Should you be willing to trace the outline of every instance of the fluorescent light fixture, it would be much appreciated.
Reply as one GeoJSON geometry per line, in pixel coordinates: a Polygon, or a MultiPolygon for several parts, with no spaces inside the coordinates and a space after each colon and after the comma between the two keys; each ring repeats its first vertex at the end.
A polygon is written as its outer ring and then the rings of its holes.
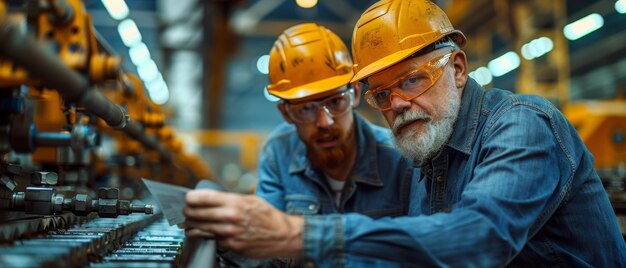
{"type": "Polygon", "coordinates": [[[319,1],[315,0],[296,0],[297,5],[303,8],[310,8],[314,7],[317,3],[319,1]]]}
{"type": "Polygon", "coordinates": [[[479,67],[479,68],[469,74],[469,76],[476,80],[476,82],[480,84],[482,86],[486,85],[492,82],[493,78],[492,74],[491,73],[488,68],[484,67],[479,67]]]}
{"type": "Polygon", "coordinates": [[[120,20],[124,19],[128,16],[129,12],[129,9],[127,5],[124,0],[102,0],[103,5],[111,16],[113,18],[116,20],[120,20]]]}
{"type": "Polygon", "coordinates": [[[169,99],[170,97],[169,90],[166,84],[163,82],[156,88],[154,88],[148,92],[151,99],[154,103],[158,105],[162,105],[166,103],[169,99]]]}
{"type": "Polygon", "coordinates": [[[501,56],[489,62],[488,65],[489,70],[494,77],[498,77],[503,75],[519,67],[520,63],[520,59],[518,55],[513,51],[509,51],[501,56]]]}
{"type": "Polygon", "coordinates": [[[151,59],[149,50],[146,45],[145,43],[141,42],[129,48],[129,55],[131,60],[135,66],[138,66],[151,59]]]}
{"type": "Polygon", "coordinates": [[[118,31],[123,42],[127,47],[131,47],[140,42],[142,38],[138,28],[135,22],[131,19],[126,19],[119,23],[118,27],[118,31]]]}
{"type": "Polygon", "coordinates": [[[150,61],[147,61],[143,64],[137,67],[137,72],[140,77],[144,82],[153,80],[154,79],[158,76],[159,72],[158,68],[153,60],[148,60],[150,61]]]}
{"type": "Polygon", "coordinates": [[[257,61],[257,69],[263,74],[267,74],[269,73],[268,69],[269,63],[269,55],[264,55],[260,57],[259,58],[257,61]]]}
{"type": "Polygon", "coordinates": [[[159,88],[160,87],[164,84],[165,84],[165,82],[161,74],[159,73],[155,78],[149,81],[145,81],[144,83],[147,91],[152,91],[159,88]]]}
{"type": "Polygon", "coordinates": [[[273,95],[269,94],[268,89],[267,91],[267,87],[265,87],[264,90],[264,95],[267,100],[271,102],[276,102],[280,100],[281,99],[273,95]]]}
{"type": "Polygon", "coordinates": [[[546,37],[542,37],[533,40],[530,42],[522,46],[521,51],[522,56],[526,59],[529,60],[540,57],[549,52],[554,48],[553,42],[550,38],[546,37]]]}
{"type": "Polygon", "coordinates": [[[576,40],[600,28],[604,25],[604,20],[601,15],[597,13],[593,13],[586,16],[565,26],[563,30],[565,37],[570,40],[576,40]]]}
{"type": "Polygon", "coordinates": [[[626,0],[620,0],[615,3],[615,8],[617,12],[622,14],[626,14],[626,0]]]}
{"type": "Polygon", "coordinates": [[[168,101],[170,96],[168,87],[160,74],[157,78],[145,84],[146,85],[147,92],[153,102],[158,105],[162,105],[168,101]]]}

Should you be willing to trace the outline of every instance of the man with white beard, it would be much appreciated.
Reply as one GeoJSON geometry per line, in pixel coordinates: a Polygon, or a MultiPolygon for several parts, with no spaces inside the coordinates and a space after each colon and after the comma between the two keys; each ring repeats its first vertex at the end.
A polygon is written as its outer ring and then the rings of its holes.
{"type": "Polygon", "coordinates": [[[574,128],[552,104],[538,96],[518,95],[499,89],[485,90],[468,76],[466,56],[461,49],[467,41],[464,35],[453,27],[444,12],[428,0],[386,0],[373,4],[358,20],[352,42],[355,72],[354,81],[361,81],[369,87],[363,98],[372,108],[381,111],[392,128],[398,147],[421,167],[420,177],[412,186],[410,216],[376,219],[359,214],[331,215],[297,217],[283,214],[271,209],[257,199],[213,192],[192,192],[187,195],[188,206],[184,212],[196,227],[219,234],[218,243],[249,256],[263,257],[282,255],[300,257],[306,262],[323,267],[396,267],[400,266],[449,267],[626,267],[626,246],[607,195],[593,165],[593,159],[574,128]],[[233,220],[222,218],[238,211],[246,211],[246,216],[233,220]]]}

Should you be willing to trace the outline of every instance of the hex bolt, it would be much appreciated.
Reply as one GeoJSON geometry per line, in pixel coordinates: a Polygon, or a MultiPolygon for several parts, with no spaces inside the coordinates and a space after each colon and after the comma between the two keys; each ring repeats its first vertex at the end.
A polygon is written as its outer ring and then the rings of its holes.
{"type": "Polygon", "coordinates": [[[57,173],[53,172],[40,171],[36,171],[32,173],[31,174],[31,183],[35,185],[47,186],[51,186],[56,185],[58,181],[58,177],[57,173]]]}
{"type": "Polygon", "coordinates": [[[155,206],[151,205],[132,204],[131,205],[131,209],[132,213],[141,213],[150,214],[154,214],[154,207],[155,206]]]}
{"type": "Polygon", "coordinates": [[[63,210],[64,196],[65,195],[59,194],[54,194],[52,202],[53,208],[53,213],[61,212],[63,210]]]}
{"type": "Polygon", "coordinates": [[[2,190],[6,190],[10,192],[12,192],[16,189],[17,185],[18,184],[7,176],[1,176],[0,179],[0,186],[2,186],[2,190]]]}
{"type": "Polygon", "coordinates": [[[91,213],[92,207],[92,201],[91,197],[85,194],[77,194],[72,200],[74,214],[80,216],[85,216],[91,213]]]}
{"type": "Polygon", "coordinates": [[[98,189],[98,198],[105,199],[118,199],[119,197],[119,189],[116,188],[102,187],[98,189]]]}

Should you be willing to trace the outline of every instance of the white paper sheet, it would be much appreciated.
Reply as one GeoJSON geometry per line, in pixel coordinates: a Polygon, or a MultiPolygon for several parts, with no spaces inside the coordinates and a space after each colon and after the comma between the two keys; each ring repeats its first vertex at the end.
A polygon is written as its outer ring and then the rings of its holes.
{"type": "Polygon", "coordinates": [[[183,209],[185,205],[185,196],[187,192],[191,190],[191,189],[177,185],[158,182],[143,178],[142,180],[151,194],[157,201],[165,217],[170,225],[176,225],[184,223],[185,219],[183,213],[183,209]]]}

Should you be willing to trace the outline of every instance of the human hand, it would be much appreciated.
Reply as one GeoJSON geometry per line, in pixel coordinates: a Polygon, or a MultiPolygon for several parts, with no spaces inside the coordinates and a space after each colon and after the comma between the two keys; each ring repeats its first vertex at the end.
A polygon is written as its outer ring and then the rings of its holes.
{"type": "Polygon", "coordinates": [[[248,257],[259,258],[284,257],[299,257],[301,250],[302,218],[298,216],[288,215],[276,209],[261,198],[254,196],[219,192],[211,190],[194,190],[187,193],[186,198],[186,206],[183,211],[186,218],[185,227],[189,230],[185,233],[189,237],[205,237],[206,232],[214,234],[219,247],[229,250],[248,257]]]}

